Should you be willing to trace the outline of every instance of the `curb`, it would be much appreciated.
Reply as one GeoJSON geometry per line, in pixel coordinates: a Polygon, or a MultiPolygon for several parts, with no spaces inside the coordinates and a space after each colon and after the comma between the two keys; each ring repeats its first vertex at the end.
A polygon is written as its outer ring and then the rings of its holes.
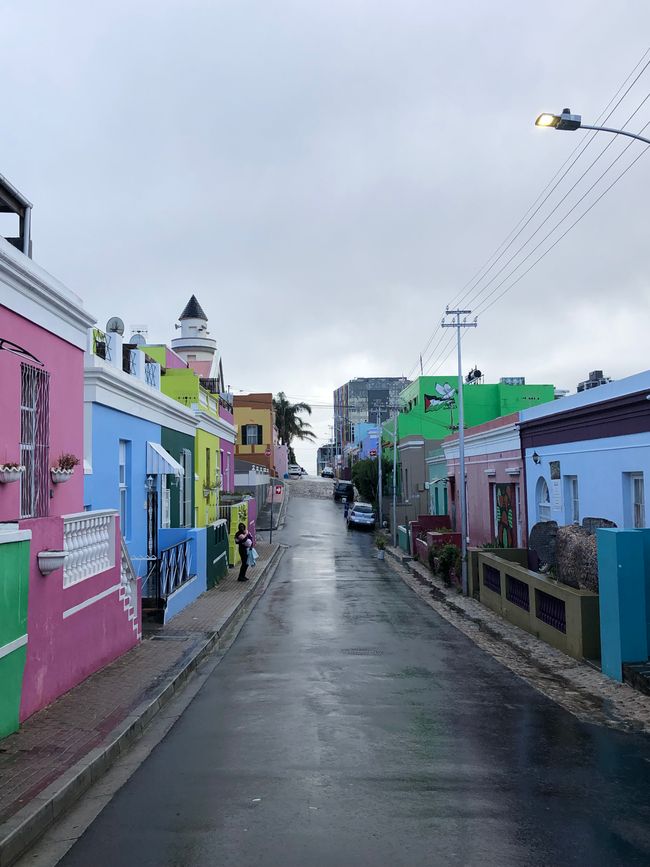
{"type": "Polygon", "coordinates": [[[258,590],[264,591],[268,585],[263,583],[273,566],[278,564],[285,549],[278,546],[264,566],[255,583],[250,587],[224,622],[196,651],[181,670],[164,686],[155,698],[144,701],[109,734],[105,743],[93,749],[36,796],[32,801],[0,825],[0,867],[11,867],[61,815],[71,808],[86,790],[100,779],[120,755],[124,754],[141,735],[154,717],[182,688],[203,659],[215,648],[221,638],[258,590]]]}

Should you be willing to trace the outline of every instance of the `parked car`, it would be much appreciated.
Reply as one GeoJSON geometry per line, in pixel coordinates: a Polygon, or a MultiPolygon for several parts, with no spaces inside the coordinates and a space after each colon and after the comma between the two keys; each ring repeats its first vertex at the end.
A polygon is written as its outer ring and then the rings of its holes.
{"type": "Polygon", "coordinates": [[[362,527],[373,530],[375,528],[376,520],[374,510],[372,505],[367,503],[354,503],[349,510],[347,518],[347,523],[348,529],[355,527],[362,527]]]}
{"type": "Polygon", "coordinates": [[[337,480],[334,485],[333,492],[334,500],[338,501],[345,497],[349,503],[352,503],[354,499],[354,487],[352,481],[341,480],[337,480]]]}
{"type": "Polygon", "coordinates": [[[327,466],[325,467],[324,467],[321,473],[321,476],[325,478],[333,478],[334,476],[334,472],[332,467],[327,466]]]}
{"type": "Polygon", "coordinates": [[[299,465],[295,464],[290,464],[288,467],[288,474],[290,478],[300,478],[302,474],[302,469],[299,465]]]}

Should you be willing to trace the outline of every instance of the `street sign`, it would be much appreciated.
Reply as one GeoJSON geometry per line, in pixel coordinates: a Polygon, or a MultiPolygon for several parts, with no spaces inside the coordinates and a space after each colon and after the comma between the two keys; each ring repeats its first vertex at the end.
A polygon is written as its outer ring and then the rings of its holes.
{"type": "Polygon", "coordinates": [[[271,455],[271,448],[269,447],[267,447],[265,451],[265,455],[266,457],[270,457],[271,455]]]}
{"type": "Polygon", "coordinates": [[[281,485],[276,485],[275,487],[275,491],[276,495],[281,495],[282,493],[283,486],[281,485]]]}

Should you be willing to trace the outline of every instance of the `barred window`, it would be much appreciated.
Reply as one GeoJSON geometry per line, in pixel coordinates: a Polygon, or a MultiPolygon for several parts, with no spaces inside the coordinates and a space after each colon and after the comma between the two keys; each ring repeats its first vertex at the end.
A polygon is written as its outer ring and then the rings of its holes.
{"type": "Polygon", "coordinates": [[[49,469],[49,373],[24,363],[21,366],[21,428],[20,461],[26,468],[21,477],[21,518],[43,517],[48,514],[49,469]]]}

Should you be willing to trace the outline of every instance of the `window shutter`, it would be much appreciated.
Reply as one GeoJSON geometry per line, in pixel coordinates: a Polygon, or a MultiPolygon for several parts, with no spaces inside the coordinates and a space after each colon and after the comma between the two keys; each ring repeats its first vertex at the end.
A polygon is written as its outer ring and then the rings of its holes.
{"type": "Polygon", "coordinates": [[[242,425],[241,432],[241,441],[244,446],[247,442],[247,431],[248,425],[242,425]]]}
{"type": "Polygon", "coordinates": [[[257,425],[257,444],[261,445],[262,443],[263,445],[263,426],[261,425],[257,425]]]}

